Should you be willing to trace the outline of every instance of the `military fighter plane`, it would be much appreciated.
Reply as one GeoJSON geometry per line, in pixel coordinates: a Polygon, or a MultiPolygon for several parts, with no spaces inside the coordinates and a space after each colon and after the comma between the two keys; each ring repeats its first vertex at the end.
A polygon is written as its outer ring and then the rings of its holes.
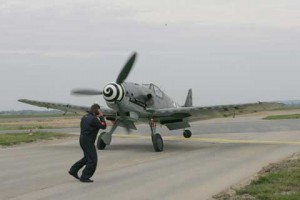
{"type": "MultiPolygon", "coordinates": [[[[100,108],[106,118],[114,123],[108,132],[103,132],[98,136],[97,143],[97,148],[103,150],[106,146],[111,144],[112,135],[118,126],[125,127],[128,131],[136,128],[135,124],[139,122],[148,123],[151,131],[152,141],[154,149],[157,153],[163,151],[164,145],[163,140],[160,134],[156,132],[156,124],[164,125],[170,130],[183,129],[183,136],[189,139],[192,135],[190,128],[190,122],[220,117],[236,116],[236,115],[276,109],[286,105],[281,102],[260,102],[247,104],[225,105],[201,107],[194,107],[192,103],[192,90],[189,89],[184,105],[180,106],[168,96],[157,86],[153,84],[139,84],[125,81],[133,66],[136,58],[136,53],[134,53],[125,64],[118,76],[115,82],[108,83],[102,91],[93,89],[75,89],[70,93],[77,95],[103,95],[107,105],[109,108],[100,108]]],[[[81,106],[66,104],[46,102],[23,99],[18,101],[37,106],[61,110],[67,112],[73,112],[78,113],[89,111],[89,106],[81,106]]]]}

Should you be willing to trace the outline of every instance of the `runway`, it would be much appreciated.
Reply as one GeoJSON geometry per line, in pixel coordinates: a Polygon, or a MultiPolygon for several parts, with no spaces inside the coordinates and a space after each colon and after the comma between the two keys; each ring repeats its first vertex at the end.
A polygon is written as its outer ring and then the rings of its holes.
{"type": "Polygon", "coordinates": [[[125,135],[121,131],[113,137],[112,145],[103,151],[98,151],[99,163],[97,170],[93,178],[95,182],[91,184],[81,183],[67,174],[69,167],[83,155],[78,144],[77,136],[61,141],[42,142],[9,148],[0,149],[0,195],[0,199],[96,199],[124,200],[163,199],[177,200],[186,199],[209,199],[219,192],[252,176],[264,166],[272,162],[276,162],[300,150],[300,137],[299,120],[284,120],[276,121],[277,126],[270,126],[271,121],[263,121],[256,117],[212,120],[193,124],[192,130],[194,135],[190,140],[182,137],[181,132],[170,133],[164,129],[162,130],[165,146],[164,152],[158,153],[153,151],[152,145],[147,126],[141,126],[139,131],[143,133],[135,132],[130,135],[125,135]]]}

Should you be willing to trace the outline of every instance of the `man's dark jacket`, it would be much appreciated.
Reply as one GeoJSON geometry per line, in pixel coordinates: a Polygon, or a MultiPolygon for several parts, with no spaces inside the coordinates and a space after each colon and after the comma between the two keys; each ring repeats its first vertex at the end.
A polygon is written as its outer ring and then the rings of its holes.
{"type": "Polygon", "coordinates": [[[106,127],[106,123],[103,117],[102,116],[98,117],[95,116],[90,113],[88,113],[82,117],[80,126],[81,128],[81,136],[83,136],[85,138],[89,138],[94,145],[99,129],[105,129],[106,127]]]}

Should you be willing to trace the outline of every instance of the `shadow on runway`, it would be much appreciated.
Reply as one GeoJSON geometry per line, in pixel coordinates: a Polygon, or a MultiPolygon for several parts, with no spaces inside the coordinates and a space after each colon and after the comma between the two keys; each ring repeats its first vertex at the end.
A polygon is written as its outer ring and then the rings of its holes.
{"type": "MultiPolygon", "coordinates": [[[[203,149],[211,148],[216,145],[215,144],[201,143],[202,142],[196,143],[192,143],[181,141],[165,141],[164,144],[164,151],[161,153],[166,152],[170,152],[191,151],[199,150],[203,149]]],[[[107,148],[103,151],[121,151],[142,152],[152,152],[155,150],[154,149],[152,144],[150,140],[149,142],[141,144],[141,143],[130,142],[129,144],[128,142],[121,144],[113,144],[113,141],[111,145],[106,147],[107,148]]]]}
{"type": "MultiPolygon", "coordinates": [[[[106,151],[110,151],[114,152],[119,151],[138,152],[154,152],[154,148],[150,139],[134,139],[130,138],[130,139],[123,138],[120,142],[120,140],[114,142],[114,139],[110,145],[106,146],[105,150],[96,150],[99,152],[106,151]]],[[[233,144],[203,142],[199,141],[199,142],[192,141],[188,140],[164,140],[164,152],[181,152],[201,150],[215,148],[216,146],[233,145],[233,144]]],[[[47,145],[40,147],[45,150],[58,151],[64,151],[68,152],[81,151],[79,143],[77,141],[73,143],[58,143],[56,144],[54,143],[47,145]]]]}

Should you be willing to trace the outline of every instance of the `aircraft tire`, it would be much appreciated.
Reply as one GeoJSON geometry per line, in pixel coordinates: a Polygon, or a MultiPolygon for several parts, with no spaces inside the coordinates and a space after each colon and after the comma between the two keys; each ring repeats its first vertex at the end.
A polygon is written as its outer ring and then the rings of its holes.
{"type": "Polygon", "coordinates": [[[101,136],[107,132],[103,132],[98,136],[97,143],[97,148],[100,150],[104,150],[106,146],[106,145],[102,139],[101,136]]]}
{"type": "Polygon", "coordinates": [[[162,138],[160,134],[156,133],[153,137],[152,139],[154,150],[157,152],[162,152],[164,147],[163,139],[162,138]]]}
{"type": "Polygon", "coordinates": [[[192,135],[191,131],[189,130],[184,130],[183,135],[185,138],[190,138],[192,135]]]}

